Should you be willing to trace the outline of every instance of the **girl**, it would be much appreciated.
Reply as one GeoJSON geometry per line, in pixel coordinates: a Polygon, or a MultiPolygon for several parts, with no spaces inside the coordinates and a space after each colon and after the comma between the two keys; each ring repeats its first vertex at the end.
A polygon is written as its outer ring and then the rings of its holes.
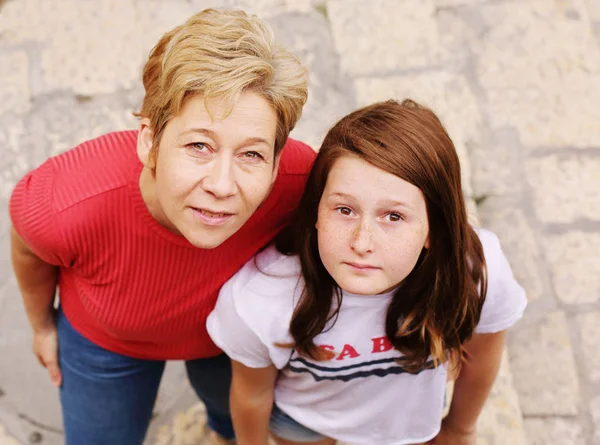
{"type": "Polygon", "coordinates": [[[238,445],[267,445],[269,428],[279,444],[333,445],[336,440],[363,445],[392,445],[434,443],[438,445],[475,445],[475,423],[498,371],[507,329],[521,317],[527,302],[523,290],[514,279],[496,236],[487,231],[474,229],[468,224],[461,186],[460,163],[452,142],[434,112],[409,100],[399,103],[392,101],[372,105],[347,115],[329,131],[312,169],[293,229],[293,242],[269,247],[242,268],[223,288],[207,326],[212,339],[233,359],[231,409],[238,445]],[[442,422],[446,381],[449,371],[458,373],[449,413],[442,422]]]}

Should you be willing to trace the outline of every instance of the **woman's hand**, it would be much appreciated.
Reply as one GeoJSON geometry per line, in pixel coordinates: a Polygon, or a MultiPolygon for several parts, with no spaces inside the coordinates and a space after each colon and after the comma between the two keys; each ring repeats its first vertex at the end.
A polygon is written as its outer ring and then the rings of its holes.
{"type": "Polygon", "coordinates": [[[58,362],[58,339],[56,326],[53,326],[44,330],[35,331],[33,335],[33,351],[40,364],[46,368],[48,372],[53,385],[59,387],[62,383],[62,374],[61,374],[58,362]]]}
{"type": "Polygon", "coordinates": [[[435,445],[476,445],[476,432],[475,428],[468,430],[458,430],[451,427],[447,422],[443,421],[441,429],[438,435],[426,444],[435,445]]]}

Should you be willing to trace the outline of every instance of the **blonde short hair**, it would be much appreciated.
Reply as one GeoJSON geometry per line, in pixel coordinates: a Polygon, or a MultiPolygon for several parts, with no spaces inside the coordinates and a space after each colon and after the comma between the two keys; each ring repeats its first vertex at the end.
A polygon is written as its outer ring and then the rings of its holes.
{"type": "Polygon", "coordinates": [[[164,129],[169,120],[181,110],[186,99],[193,95],[202,94],[205,100],[216,98],[224,100],[230,109],[244,91],[251,90],[259,94],[271,104],[278,118],[275,142],[275,154],[279,153],[301,115],[302,108],[307,99],[307,71],[295,55],[275,43],[272,29],[263,21],[240,10],[228,10],[206,9],[190,18],[183,24],[166,33],[152,50],[143,72],[145,95],[141,111],[135,115],[150,119],[150,126],[154,133],[153,151],[155,156],[164,129]]]}

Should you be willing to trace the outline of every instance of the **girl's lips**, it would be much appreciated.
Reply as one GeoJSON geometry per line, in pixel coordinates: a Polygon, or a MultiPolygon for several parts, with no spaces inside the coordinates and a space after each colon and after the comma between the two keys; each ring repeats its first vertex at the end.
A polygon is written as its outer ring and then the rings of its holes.
{"type": "Polygon", "coordinates": [[[227,222],[234,215],[229,213],[215,213],[202,209],[191,207],[194,214],[200,221],[207,225],[212,226],[218,226],[223,224],[227,222]]]}
{"type": "Polygon", "coordinates": [[[380,269],[377,267],[365,264],[353,263],[349,263],[347,262],[343,264],[345,264],[349,266],[354,269],[363,271],[374,270],[380,269]]]}

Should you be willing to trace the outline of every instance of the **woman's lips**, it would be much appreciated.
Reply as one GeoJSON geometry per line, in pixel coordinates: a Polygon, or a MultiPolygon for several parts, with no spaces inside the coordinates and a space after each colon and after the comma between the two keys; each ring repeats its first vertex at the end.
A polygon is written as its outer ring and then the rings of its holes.
{"type": "Polygon", "coordinates": [[[191,207],[194,214],[200,221],[207,225],[212,226],[218,226],[226,223],[234,214],[229,213],[225,212],[219,212],[211,211],[204,209],[191,207]]]}

